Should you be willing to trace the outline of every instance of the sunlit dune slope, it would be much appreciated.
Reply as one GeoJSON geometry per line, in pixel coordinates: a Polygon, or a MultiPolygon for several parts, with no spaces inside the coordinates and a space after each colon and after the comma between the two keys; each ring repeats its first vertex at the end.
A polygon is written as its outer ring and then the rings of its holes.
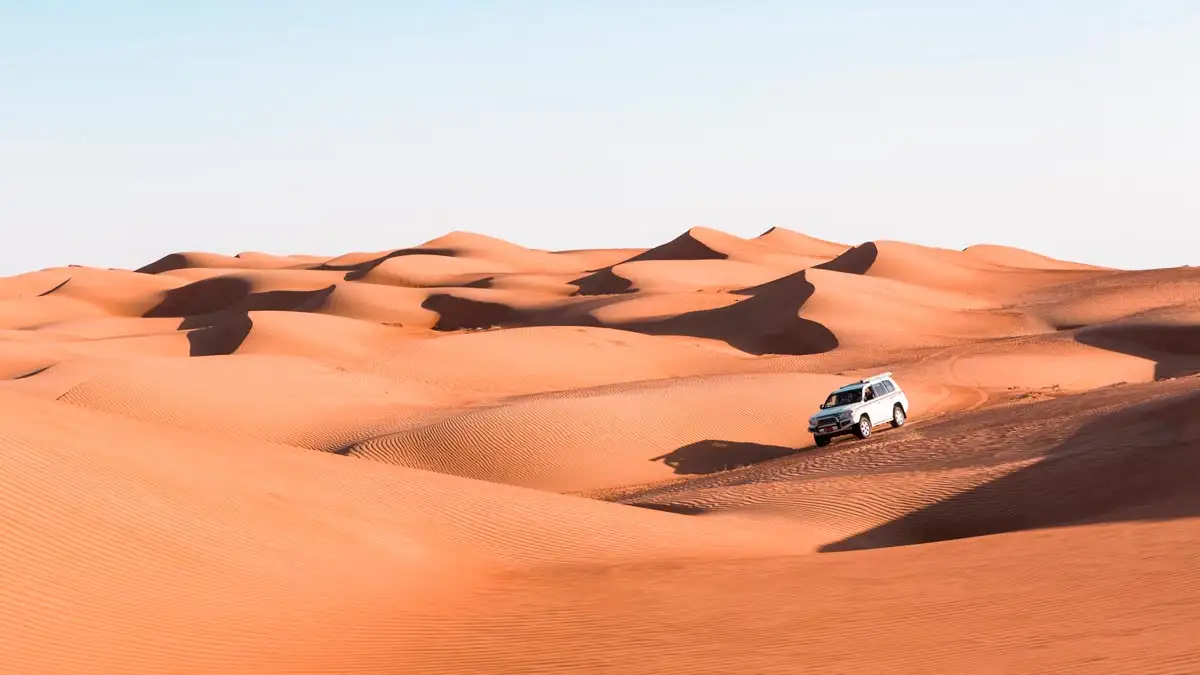
{"type": "Polygon", "coordinates": [[[591,390],[528,397],[503,405],[465,412],[433,423],[356,443],[348,454],[438,471],[555,491],[590,490],[664,479],[679,475],[710,473],[792,452],[792,448],[809,444],[805,416],[796,414],[795,399],[817,400],[845,379],[832,376],[795,374],[697,377],[601,387],[591,390]],[[739,438],[732,448],[716,450],[714,440],[739,438]]]}
{"type": "Polygon", "coordinates": [[[782,250],[799,255],[817,258],[832,259],[847,251],[850,247],[846,245],[816,238],[789,229],[778,227],[772,227],[754,239],[758,242],[782,250]]]}
{"type": "Polygon", "coordinates": [[[0,556],[5,568],[5,592],[0,595],[0,622],[7,637],[0,646],[0,661],[14,672],[111,672],[214,671],[231,667],[335,670],[341,658],[352,664],[390,663],[369,645],[384,636],[399,653],[418,648],[424,629],[413,621],[432,612],[424,607],[486,571],[518,566],[648,559],[666,556],[731,556],[788,552],[788,543],[746,524],[739,527],[651,512],[630,512],[621,506],[530,491],[260,443],[196,435],[0,391],[0,458],[9,486],[0,496],[6,543],[0,556]],[[358,639],[328,632],[328,622],[353,621],[359,626],[358,639]]]}
{"type": "Polygon", "coordinates": [[[947,675],[1005,672],[1104,673],[1191,672],[1200,666],[1200,656],[1190,636],[1200,616],[1199,582],[1191,550],[1197,543],[1197,520],[1092,525],[1064,530],[1038,530],[918,546],[829,555],[572,570],[566,574],[506,575],[459,601],[466,633],[488,637],[484,641],[441,648],[435,665],[409,667],[409,672],[505,672],[652,673],[934,673],[947,675]]]}

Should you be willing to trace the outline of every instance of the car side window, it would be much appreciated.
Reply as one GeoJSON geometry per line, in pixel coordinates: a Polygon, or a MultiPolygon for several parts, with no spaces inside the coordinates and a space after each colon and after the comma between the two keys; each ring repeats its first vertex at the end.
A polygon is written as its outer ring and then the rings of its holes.
{"type": "Polygon", "coordinates": [[[895,391],[890,381],[885,380],[878,383],[881,390],[881,395],[887,395],[895,391]]]}
{"type": "Polygon", "coordinates": [[[864,401],[869,401],[875,399],[875,393],[873,387],[868,386],[864,393],[864,401]]]}

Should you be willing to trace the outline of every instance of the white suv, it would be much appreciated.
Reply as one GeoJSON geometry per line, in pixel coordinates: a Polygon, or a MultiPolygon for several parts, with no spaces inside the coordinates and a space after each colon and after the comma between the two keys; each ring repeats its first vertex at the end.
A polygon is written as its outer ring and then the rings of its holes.
{"type": "Polygon", "coordinates": [[[869,437],[873,428],[885,422],[900,428],[905,422],[909,403],[905,394],[892,378],[890,371],[840,387],[832,393],[820,407],[822,411],[809,418],[808,431],[812,433],[817,446],[825,446],[836,436],[851,433],[861,439],[869,437]]]}

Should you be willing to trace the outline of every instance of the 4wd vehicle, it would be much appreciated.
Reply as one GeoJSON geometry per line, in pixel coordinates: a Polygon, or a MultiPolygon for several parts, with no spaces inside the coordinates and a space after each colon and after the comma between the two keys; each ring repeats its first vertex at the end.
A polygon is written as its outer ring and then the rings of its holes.
{"type": "Polygon", "coordinates": [[[821,411],[809,418],[808,431],[812,433],[817,446],[825,446],[836,436],[851,433],[861,439],[868,438],[874,427],[887,422],[894,427],[900,427],[905,423],[909,403],[905,394],[892,378],[892,372],[886,372],[841,387],[831,393],[827,399],[820,407],[821,411]]]}

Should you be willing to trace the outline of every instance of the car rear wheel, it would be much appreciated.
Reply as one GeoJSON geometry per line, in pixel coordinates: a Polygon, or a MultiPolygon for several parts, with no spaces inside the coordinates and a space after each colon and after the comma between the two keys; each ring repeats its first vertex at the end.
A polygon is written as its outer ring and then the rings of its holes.
{"type": "Polygon", "coordinates": [[[901,404],[897,403],[893,409],[893,414],[891,424],[894,429],[904,425],[906,418],[906,414],[901,404]]]}
{"type": "Polygon", "coordinates": [[[814,435],[814,441],[817,447],[824,447],[828,445],[831,441],[831,436],[814,435]]]}
{"type": "Polygon", "coordinates": [[[872,425],[868,416],[863,415],[860,419],[854,431],[855,435],[860,439],[865,439],[871,435],[872,425]]]}

